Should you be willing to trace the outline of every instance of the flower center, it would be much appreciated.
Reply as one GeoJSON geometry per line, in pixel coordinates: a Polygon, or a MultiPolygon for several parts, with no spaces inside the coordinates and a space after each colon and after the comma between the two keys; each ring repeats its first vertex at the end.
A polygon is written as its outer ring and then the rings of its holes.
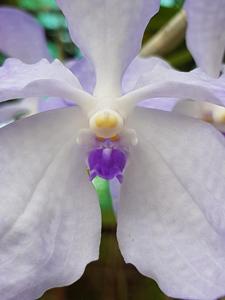
{"type": "Polygon", "coordinates": [[[122,118],[116,111],[109,109],[105,109],[107,110],[102,110],[97,112],[92,116],[90,117],[89,122],[90,129],[94,132],[97,137],[104,138],[111,138],[117,135],[123,128],[123,123],[124,123],[122,118]]]}

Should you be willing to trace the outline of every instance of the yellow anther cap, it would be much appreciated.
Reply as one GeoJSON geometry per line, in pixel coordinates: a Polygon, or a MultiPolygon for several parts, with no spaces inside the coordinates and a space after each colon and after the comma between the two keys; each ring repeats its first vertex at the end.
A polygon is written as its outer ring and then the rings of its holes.
{"type": "Polygon", "coordinates": [[[96,134],[96,136],[104,138],[110,138],[115,136],[122,130],[123,126],[123,119],[116,111],[108,109],[106,110],[102,110],[95,113],[89,120],[90,129],[96,134]]]}
{"type": "Polygon", "coordinates": [[[96,125],[96,127],[101,128],[114,128],[116,127],[118,123],[117,118],[116,116],[109,113],[104,113],[103,111],[102,115],[96,116],[96,121],[95,119],[96,125]]]}

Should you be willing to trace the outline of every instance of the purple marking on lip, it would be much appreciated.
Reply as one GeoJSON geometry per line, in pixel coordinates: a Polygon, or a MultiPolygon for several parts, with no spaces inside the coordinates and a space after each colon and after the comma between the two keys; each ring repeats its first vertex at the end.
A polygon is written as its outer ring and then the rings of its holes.
{"type": "Polygon", "coordinates": [[[89,179],[92,180],[97,176],[107,180],[113,179],[115,176],[121,183],[123,179],[123,174],[122,174],[126,164],[127,158],[127,154],[123,151],[117,148],[103,147],[101,148],[97,148],[89,152],[88,157],[88,164],[90,172],[89,179]]]}

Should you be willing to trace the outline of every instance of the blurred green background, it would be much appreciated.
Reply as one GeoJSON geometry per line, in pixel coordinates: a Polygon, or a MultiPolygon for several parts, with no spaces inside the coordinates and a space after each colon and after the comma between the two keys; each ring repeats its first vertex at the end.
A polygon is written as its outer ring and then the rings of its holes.
{"type": "MultiPolygon", "coordinates": [[[[115,219],[112,210],[112,205],[111,198],[108,186],[108,182],[97,178],[94,182],[99,197],[102,210],[103,227],[102,232],[102,240],[99,260],[88,265],[84,274],[81,279],[69,287],[55,289],[45,293],[41,300],[135,300],[156,300],[171,299],[162,293],[155,282],[141,275],[134,266],[124,263],[123,259],[119,251],[115,233],[116,232],[115,219]]],[[[37,18],[40,23],[45,29],[49,49],[52,55],[63,60],[78,57],[82,55],[77,47],[72,43],[69,35],[64,17],[58,9],[54,0],[1,0],[0,5],[6,5],[15,6],[27,11],[37,18]]],[[[182,0],[161,0],[161,11],[152,19],[151,24],[146,30],[143,41],[143,45],[179,11],[182,6],[182,0]]],[[[185,45],[184,37],[174,49],[162,56],[175,67],[181,70],[191,70],[194,66],[194,62],[185,45]]],[[[6,57],[4,53],[0,53],[0,62],[2,63],[6,57]]]]}

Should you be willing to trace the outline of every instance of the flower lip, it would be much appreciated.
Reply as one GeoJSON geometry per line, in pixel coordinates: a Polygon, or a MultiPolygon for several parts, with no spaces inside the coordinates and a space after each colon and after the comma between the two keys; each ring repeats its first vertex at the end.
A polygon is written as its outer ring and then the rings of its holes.
{"type": "Polygon", "coordinates": [[[100,147],[94,149],[89,152],[87,161],[89,170],[89,179],[92,180],[97,176],[107,180],[113,179],[115,176],[120,182],[121,183],[123,179],[123,172],[126,165],[127,159],[127,153],[126,151],[122,149],[109,146],[104,146],[100,147]]]}
{"type": "Polygon", "coordinates": [[[115,136],[122,131],[124,123],[123,119],[122,118],[119,113],[114,110],[110,109],[106,109],[98,111],[95,114],[90,117],[89,122],[90,129],[94,132],[97,137],[104,138],[111,138],[115,136]]]}

